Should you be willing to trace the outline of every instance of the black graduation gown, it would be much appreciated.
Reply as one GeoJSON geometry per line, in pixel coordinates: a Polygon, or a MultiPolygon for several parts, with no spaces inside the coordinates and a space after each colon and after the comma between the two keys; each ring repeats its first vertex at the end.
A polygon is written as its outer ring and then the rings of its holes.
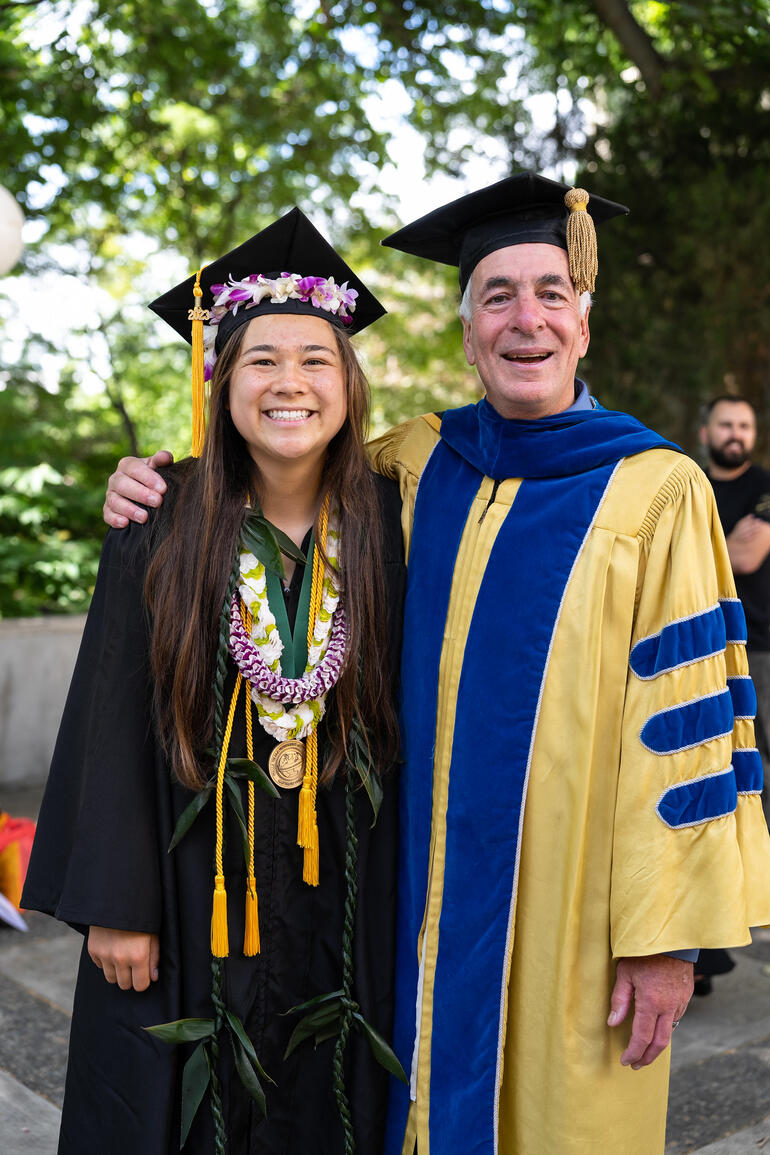
{"type": "MultiPolygon", "coordinates": [[[[108,983],[83,948],[76,988],[59,1155],[165,1155],[179,1149],[181,1067],[193,1048],[160,1043],[142,1028],[184,1017],[212,1017],[210,939],[215,813],[210,801],[174,852],[166,852],[177,818],[193,795],[173,780],[154,733],[143,590],[148,534],[145,526],[107,534],[93,599],[59,734],[27,876],[22,905],[51,914],[85,931],[90,924],[160,934],[160,977],[146,992],[124,991],[108,983]]],[[[224,1034],[220,1048],[223,1101],[230,1154],[341,1155],[344,1140],[332,1086],[333,1038],[317,1047],[308,1039],[285,1061],[282,1054],[299,1016],[281,1017],[291,1006],[340,988],[344,892],[345,787],[339,778],[329,790],[319,787],[317,801],[320,850],[320,885],[313,888],[302,882],[302,851],[296,846],[298,790],[283,791],[279,801],[256,789],[255,858],[262,953],[252,959],[242,957],[245,878],[241,837],[231,820],[226,827],[225,862],[231,956],[225,961],[225,1002],[244,1022],[262,1065],[277,1085],[266,1085],[267,1119],[241,1087],[224,1034]]],[[[385,796],[375,828],[366,792],[355,793],[359,846],[359,896],[354,947],[355,996],[369,1022],[389,1039],[392,1016],[397,835],[395,773],[384,777],[385,796]]],[[[346,1079],[359,1155],[375,1155],[381,1150],[388,1078],[359,1034],[352,1030],[346,1052],[346,1079]]],[[[389,637],[396,671],[405,578],[400,523],[400,502],[395,484],[377,479],[384,514],[389,637]]],[[[213,1152],[213,1129],[207,1096],[198,1112],[184,1152],[191,1155],[213,1152]]],[[[254,720],[255,759],[264,767],[274,742],[254,720]]],[[[245,753],[242,695],[230,753],[245,753]]],[[[235,681],[231,670],[225,701],[235,681]]]]}

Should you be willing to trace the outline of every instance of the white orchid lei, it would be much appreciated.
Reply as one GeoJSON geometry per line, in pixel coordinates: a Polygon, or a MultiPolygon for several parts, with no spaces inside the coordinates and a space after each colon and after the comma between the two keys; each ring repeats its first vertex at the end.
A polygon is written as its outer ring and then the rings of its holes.
{"type": "Polygon", "coordinates": [[[269,278],[261,274],[253,274],[239,280],[230,277],[227,283],[211,285],[210,290],[214,297],[214,305],[210,312],[210,323],[203,326],[204,358],[204,378],[207,382],[211,377],[216,359],[215,343],[218,325],[228,312],[236,314],[241,306],[250,308],[268,297],[272,303],[282,303],[290,299],[299,300],[334,315],[346,325],[352,324],[352,314],[356,309],[357,290],[348,287],[347,281],[338,286],[333,277],[305,276],[293,273],[283,273],[277,278],[269,278]]]}
{"type": "Polygon", "coordinates": [[[326,554],[333,568],[326,567],[322,587],[322,602],[316,621],[305,672],[298,678],[283,677],[281,669],[283,645],[277,625],[268,603],[265,566],[250,551],[242,550],[240,556],[240,579],[231,610],[230,651],[236,663],[251,684],[251,694],[261,724],[266,731],[279,740],[302,739],[314,730],[324,715],[326,695],[339,678],[343,666],[347,639],[347,624],[334,573],[339,567],[339,532],[337,519],[330,518],[326,544],[326,554]],[[241,618],[238,594],[252,615],[252,626],[249,634],[241,618]]]}

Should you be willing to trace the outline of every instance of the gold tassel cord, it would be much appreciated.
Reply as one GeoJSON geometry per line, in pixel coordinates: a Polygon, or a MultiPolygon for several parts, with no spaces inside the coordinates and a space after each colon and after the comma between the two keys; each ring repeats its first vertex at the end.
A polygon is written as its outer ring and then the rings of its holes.
{"type": "MultiPolygon", "coordinates": [[[[298,833],[297,844],[303,848],[303,881],[316,887],[319,883],[319,846],[316,805],[318,762],[318,737],[316,726],[306,739],[306,766],[299,798],[298,833]]],[[[327,496],[321,511],[320,522],[320,548],[316,547],[314,553],[307,640],[309,652],[312,645],[316,622],[321,608],[323,595],[324,563],[322,553],[326,546],[328,527],[329,499],[327,496]]]]}
{"type": "Polygon", "coordinates": [[[219,958],[229,957],[229,949],[227,914],[227,899],[223,866],[223,794],[225,770],[237,701],[243,677],[239,670],[230,704],[217,774],[216,797],[216,839],[215,862],[215,883],[212,907],[211,934],[211,951],[213,956],[219,958]]]}
{"type": "Polygon", "coordinates": [[[200,303],[203,293],[200,284],[200,279],[204,266],[198,270],[193,290],[194,307],[188,311],[188,318],[191,322],[192,362],[192,455],[197,457],[201,456],[205,437],[205,409],[206,405],[203,336],[203,322],[209,320],[210,312],[201,307],[200,303]]]}
{"type": "MultiPolygon", "coordinates": [[[[244,957],[253,957],[259,953],[261,948],[259,928],[258,903],[254,870],[254,859],[255,785],[250,779],[248,785],[248,834],[249,858],[245,904],[245,925],[243,951],[244,957]]],[[[252,707],[250,688],[247,682],[245,703],[247,756],[250,761],[254,761],[253,746],[252,707]]],[[[241,601],[241,613],[246,631],[250,634],[252,626],[252,615],[241,601]]]]}
{"type": "Polygon", "coordinates": [[[569,211],[566,229],[566,237],[569,261],[570,275],[579,295],[586,291],[593,293],[598,269],[598,259],[595,226],[592,218],[587,209],[589,195],[584,189],[572,188],[565,194],[564,201],[569,211]]]}

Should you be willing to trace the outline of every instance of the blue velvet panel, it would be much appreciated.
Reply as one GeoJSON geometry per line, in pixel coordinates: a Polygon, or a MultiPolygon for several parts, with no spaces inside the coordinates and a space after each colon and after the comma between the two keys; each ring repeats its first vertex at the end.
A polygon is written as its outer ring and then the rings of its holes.
{"type": "Polygon", "coordinates": [[[733,724],[733,712],[730,692],[726,689],[720,693],[696,699],[652,715],[641,730],[640,739],[645,747],[655,754],[664,755],[688,749],[732,732],[733,724]]]}
{"type": "Polygon", "coordinates": [[[757,704],[756,693],[751,678],[747,676],[734,676],[727,679],[728,688],[731,695],[733,710],[735,718],[745,718],[752,719],[756,716],[757,704]]]}
{"type": "Polygon", "coordinates": [[[733,813],[737,805],[737,793],[735,776],[731,766],[727,770],[672,787],[663,794],[656,808],[658,815],[670,827],[677,828],[700,824],[733,813]]]}
{"type": "MultiPolygon", "coordinates": [[[[511,905],[515,887],[519,827],[541,684],[564,588],[615,466],[609,465],[576,477],[524,481],[492,547],[471,619],[458,690],[459,703],[449,770],[444,879],[435,977],[432,1033],[420,1036],[420,1051],[430,1053],[430,1148],[442,1155],[492,1155],[496,1149],[497,1066],[511,905]],[[491,700],[495,703],[480,726],[478,710],[466,706],[491,700]]],[[[428,883],[434,746],[438,676],[450,588],[451,568],[467,512],[482,478],[442,439],[424,470],[417,495],[407,598],[402,669],[402,715],[405,759],[401,779],[401,837],[395,1050],[407,1068],[414,1049],[418,938],[428,883]]],[[[392,1084],[386,1152],[400,1152],[409,1104],[408,1088],[392,1084]]]]}
{"type": "Polygon", "coordinates": [[[758,750],[754,748],[733,750],[732,762],[736,780],[738,794],[755,793],[761,793],[763,785],[764,776],[762,760],[758,750]]]}
{"type": "Polygon", "coordinates": [[[747,626],[744,611],[741,602],[737,599],[720,599],[720,605],[725,620],[727,641],[732,643],[745,644],[747,640],[747,626]]]}
{"type": "Polygon", "coordinates": [[[707,658],[723,651],[725,646],[726,634],[724,618],[719,605],[686,619],[673,622],[665,626],[660,633],[642,639],[633,647],[630,657],[630,665],[634,674],[641,679],[648,680],[681,666],[707,658]]]}

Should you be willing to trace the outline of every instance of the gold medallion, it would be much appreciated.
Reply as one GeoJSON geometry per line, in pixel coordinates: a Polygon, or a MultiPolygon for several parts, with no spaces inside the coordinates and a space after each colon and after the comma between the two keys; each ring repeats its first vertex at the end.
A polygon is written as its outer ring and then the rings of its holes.
{"type": "Polygon", "coordinates": [[[305,748],[303,742],[299,740],[289,740],[279,743],[272,751],[269,758],[268,768],[270,776],[276,785],[288,789],[293,789],[301,785],[304,776],[305,760],[305,748]]]}

